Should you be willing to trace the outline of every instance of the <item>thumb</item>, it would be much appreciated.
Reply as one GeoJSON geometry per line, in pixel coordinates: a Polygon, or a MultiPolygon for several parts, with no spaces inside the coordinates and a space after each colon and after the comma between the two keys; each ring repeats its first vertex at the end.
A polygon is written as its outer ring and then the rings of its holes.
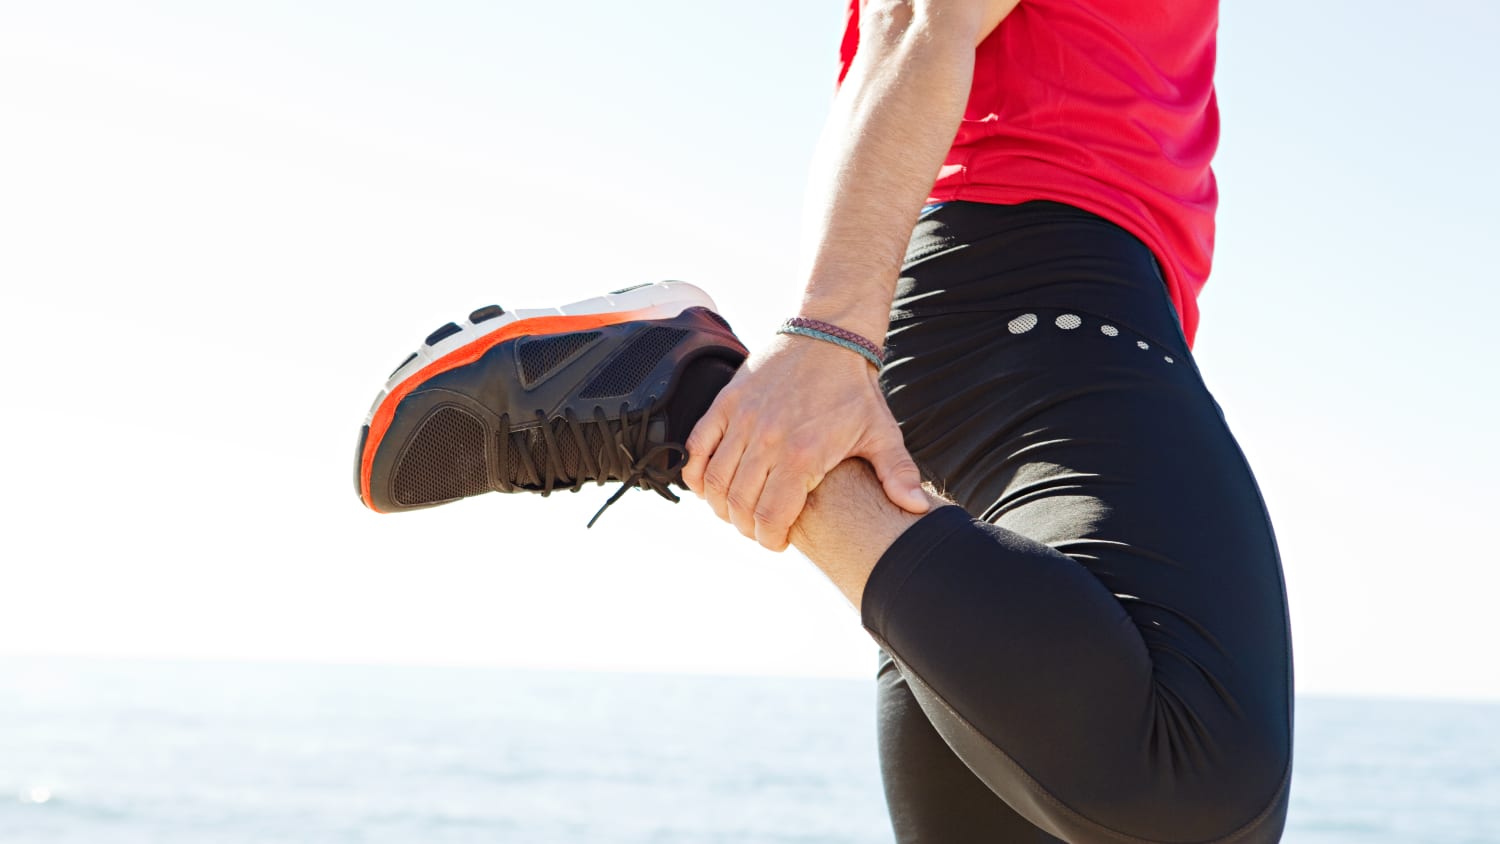
{"type": "Polygon", "coordinates": [[[881,437],[867,450],[859,455],[871,464],[888,498],[899,507],[915,514],[925,514],[929,509],[929,502],[921,486],[920,471],[904,445],[898,429],[893,421],[881,437]]]}
{"type": "Polygon", "coordinates": [[[720,443],[727,427],[727,418],[720,402],[715,401],[707,412],[697,422],[683,444],[690,456],[680,471],[684,484],[701,498],[704,494],[704,477],[709,460],[720,443]]]}

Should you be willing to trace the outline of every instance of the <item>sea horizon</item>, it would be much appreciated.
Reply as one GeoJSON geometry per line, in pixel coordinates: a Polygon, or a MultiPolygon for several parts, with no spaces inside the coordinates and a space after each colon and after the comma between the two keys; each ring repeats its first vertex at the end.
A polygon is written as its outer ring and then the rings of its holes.
{"type": "MultiPolygon", "coordinates": [[[[0,841],[43,844],[303,841],[748,842],[891,842],[875,747],[874,678],[720,675],[479,666],[28,656],[0,656],[0,841]]],[[[1500,702],[1309,695],[1299,696],[1291,813],[1284,841],[1314,844],[1500,841],[1500,702]]]]}

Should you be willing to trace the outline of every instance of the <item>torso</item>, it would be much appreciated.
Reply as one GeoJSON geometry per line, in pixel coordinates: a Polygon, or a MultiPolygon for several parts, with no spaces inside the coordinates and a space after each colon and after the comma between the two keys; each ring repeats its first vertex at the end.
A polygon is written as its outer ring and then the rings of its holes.
{"type": "MultiPolygon", "coordinates": [[[[1039,198],[1062,202],[1101,215],[1136,235],[1156,254],[1189,342],[1199,322],[1196,299],[1208,276],[1212,259],[1217,191],[1210,163],[1218,142],[1219,124],[1213,79],[1218,11],[1216,0],[1023,0],[977,49],[975,77],[964,118],[928,201],[960,199],[1008,205],[1039,198]]],[[[858,0],[850,0],[849,22],[841,51],[841,81],[858,46],[858,0]]]]}

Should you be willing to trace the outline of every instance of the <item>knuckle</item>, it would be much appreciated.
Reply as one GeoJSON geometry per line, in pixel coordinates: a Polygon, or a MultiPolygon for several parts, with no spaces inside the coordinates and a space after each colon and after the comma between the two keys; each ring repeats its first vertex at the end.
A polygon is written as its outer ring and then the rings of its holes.
{"type": "Polygon", "coordinates": [[[751,513],[754,509],[754,502],[748,502],[743,494],[730,490],[726,496],[726,500],[731,512],[746,513],[751,513]]]}
{"type": "Polygon", "coordinates": [[[793,520],[794,514],[794,503],[786,501],[764,501],[754,510],[754,518],[757,524],[771,530],[784,530],[793,520]]]}
{"type": "Polygon", "coordinates": [[[816,436],[798,435],[788,440],[784,448],[784,452],[787,462],[796,465],[808,464],[814,462],[817,456],[824,450],[823,441],[816,436]]]}
{"type": "Polygon", "coordinates": [[[723,493],[727,491],[728,481],[721,470],[717,471],[711,467],[703,474],[703,483],[707,489],[716,493],[723,493]]]}
{"type": "Polygon", "coordinates": [[[689,434],[684,444],[690,455],[696,456],[708,450],[711,443],[719,434],[719,427],[715,421],[704,416],[695,426],[689,434]]]}
{"type": "Polygon", "coordinates": [[[815,469],[819,461],[819,452],[810,446],[791,450],[787,456],[787,465],[799,475],[808,476],[815,474],[815,469]]]}
{"type": "Polygon", "coordinates": [[[768,536],[777,536],[784,535],[790,526],[791,520],[782,514],[757,511],[753,519],[760,532],[768,536]]]}
{"type": "Polygon", "coordinates": [[[908,456],[904,453],[893,460],[893,469],[899,472],[917,472],[918,468],[914,460],[908,456]]]}
{"type": "Polygon", "coordinates": [[[806,435],[800,434],[786,438],[783,444],[783,454],[790,459],[804,458],[814,453],[818,445],[817,439],[806,435]]]}

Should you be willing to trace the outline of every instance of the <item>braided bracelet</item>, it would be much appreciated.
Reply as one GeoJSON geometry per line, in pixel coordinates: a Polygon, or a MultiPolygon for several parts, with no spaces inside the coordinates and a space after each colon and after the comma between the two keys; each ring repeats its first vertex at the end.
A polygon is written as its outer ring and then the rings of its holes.
{"type": "Polygon", "coordinates": [[[883,356],[880,349],[873,342],[862,336],[823,321],[799,316],[788,319],[777,330],[777,334],[792,334],[826,341],[858,353],[879,370],[882,366],[883,356]]]}

